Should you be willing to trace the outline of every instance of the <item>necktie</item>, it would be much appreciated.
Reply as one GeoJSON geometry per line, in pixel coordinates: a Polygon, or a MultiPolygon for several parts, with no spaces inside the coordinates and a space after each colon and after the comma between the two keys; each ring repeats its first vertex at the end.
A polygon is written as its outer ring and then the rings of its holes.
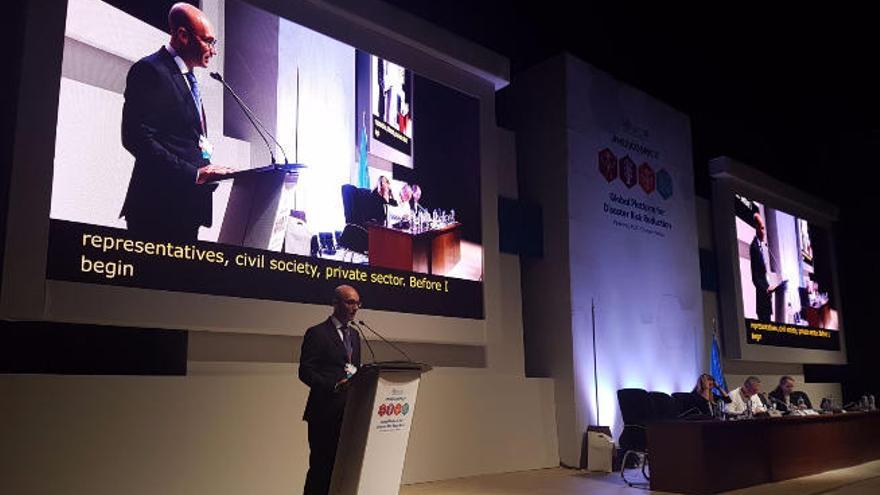
{"type": "Polygon", "coordinates": [[[347,325],[342,327],[341,326],[341,330],[343,335],[343,343],[349,360],[351,360],[353,348],[350,329],[347,325]]]}
{"type": "Polygon", "coordinates": [[[761,243],[761,251],[766,271],[771,273],[771,269],[769,257],[769,252],[767,243],[765,241],[761,243]]]}
{"type": "Polygon", "coordinates": [[[195,106],[197,117],[199,121],[202,125],[202,129],[204,130],[204,123],[202,120],[202,102],[199,88],[197,80],[193,72],[188,72],[184,74],[189,84],[191,95],[193,99],[195,106]]]}

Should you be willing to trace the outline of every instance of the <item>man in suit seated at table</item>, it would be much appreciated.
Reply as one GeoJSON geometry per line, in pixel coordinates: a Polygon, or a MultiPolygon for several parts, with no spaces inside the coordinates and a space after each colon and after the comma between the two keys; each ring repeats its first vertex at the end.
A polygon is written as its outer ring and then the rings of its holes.
{"type": "Polygon", "coordinates": [[[749,376],[741,386],[729,392],[729,396],[732,401],[725,406],[725,413],[733,415],[744,415],[748,416],[757,415],[762,415],[767,413],[767,409],[759,396],[761,380],[754,376],[749,376]]]}
{"type": "Polygon", "coordinates": [[[774,390],[769,393],[770,400],[775,403],[778,409],[785,413],[791,412],[795,410],[799,410],[812,409],[812,405],[808,396],[805,392],[794,390],[795,382],[794,378],[790,376],[781,377],[778,385],[774,390]]]}
{"type": "Polygon", "coordinates": [[[392,227],[400,229],[408,229],[412,226],[413,214],[410,203],[413,196],[411,185],[404,184],[399,193],[399,198],[397,207],[388,207],[388,221],[392,227]]]}

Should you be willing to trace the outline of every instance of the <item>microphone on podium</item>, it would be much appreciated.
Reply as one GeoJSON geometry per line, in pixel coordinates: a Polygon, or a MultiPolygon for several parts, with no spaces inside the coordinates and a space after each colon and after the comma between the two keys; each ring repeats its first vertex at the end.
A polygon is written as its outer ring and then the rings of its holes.
{"type": "Polygon", "coordinates": [[[353,320],[348,323],[348,325],[356,330],[360,335],[366,344],[372,358],[372,362],[375,363],[376,361],[376,357],[369,340],[365,337],[363,330],[353,320]]]}
{"type": "Polygon", "coordinates": [[[356,323],[365,327],[371,332],[377,336],[384,342],[393,348],[398,352],[405,357],[407,362],[413,363],[413,360],[401,349],[396,345],[388,340],[378,332],[372,328],[366,323],[362,320],[360,320],[356,323]]]}
{"type": "Polygon", "coordinates": [[[266,136],[276,144],[284,157],[284,163],[288,164],[288,158],[286,153],[282,146],[256,115],[253,111],[238,95],[224,79],[219,72],[210,72],[210,77],[220,82],[233,98],[240,107],[248,119],[257,131],[260,136],[263,140],[269,152],[272,164],[277,163],[271,146],[266,136]]]}

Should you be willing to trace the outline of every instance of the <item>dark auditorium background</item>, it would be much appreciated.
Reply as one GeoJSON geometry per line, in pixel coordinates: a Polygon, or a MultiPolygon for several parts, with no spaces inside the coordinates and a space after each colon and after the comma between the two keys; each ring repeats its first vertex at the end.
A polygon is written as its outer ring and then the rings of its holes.
{"type": "MultiPolygon", "coordinates": [[[[566,51],[690,115],[692,125],[696,190],[702,198],[710,195],[707,160],[720,155],[728,155],[840,207],[840,220],[835,231],[849,366],[805,366],[806,380],[841,381],[847,401],[867,390],[877,391],[872,364],[880,344],[880,333],[873,327],[880,272],[876,232],[880,178],[880,76],[873,16],[854,8],[798,5],[797,10],[775,7],[723,9],[664,4],[648,6],[632,2],[546,2],[387,0],[390,4],[430,21],[511,59],[512,76],[559,52],[566,51]]],[[[5,54],[2,81],[2,160],[0,202],[6,205],[21,59],[25,0],[4,2],[2,42],[5,54]]],[[[59,347],[65,325],[46,323],[24,329],[20,323],[0,322],[0,365],[30,347],[59,347]]],[[[79,333],[83,350],[100,341],[104,345],[132,346],[130,339],[121,338],[117,343],[102,341],[99,329],[79,333]]],[[[101,349],[80,357],[81,362],[100,362],[101,349]]],[[[6,235],[5,205],[0,230],[6,235]]],[[[143,331],[129,330],[132,339],[143,331]]],[[[151,349],[162,354],[161,343],[151,349]]],[[[143,351],[144,341],[135,346],[143,351]]]]}

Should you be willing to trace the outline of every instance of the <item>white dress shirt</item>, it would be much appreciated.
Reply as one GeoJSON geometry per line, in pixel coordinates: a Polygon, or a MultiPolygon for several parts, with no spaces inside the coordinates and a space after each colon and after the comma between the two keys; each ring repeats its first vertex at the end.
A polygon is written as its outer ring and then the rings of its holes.
{"type": "Polygon", "coordinates": [[[725,412],[729,414],[744,414],[750,410],[754,414],[767,412],[757,393],[747,398],[741,386],[731,391],[729,395],[731,402],[725,405],[725,412]]]}
{"type": "Polygon", "coordinates": [[[772,280],[770,276],[771,270],[768,245],[766,240],[763,241],[759,239],[759,245],[761,254],[763,259],[763,263],[765,266],[765,276],[767,280],[768,284],[772,284],[772,280]]]}
{"type": "MultiPolygon", "coordinates": [[[[182,75],[190,71],[190,70],[174,48],[170,44],[166,44],[165,47],[166,51],[170,54],[178,67],[182,75]]],[[[189,88],[190,85],[188,81],[184,76],[184,80],[189,88]]]]}
{"type": "Polygon", "coordinates": [[[333,324],[337,331],[338,337],[339,335],[340,340],[344,342],[343,328],[349,328],[349,324],[344,324],[333,315],[331,315],[330,318],[332,324],[333,324]]]}
{"type": "Polygon", "coordinates": [[[397,206],[388,205],[387,212],[388,225],[392,226],[405,220],[411,221],[413,217],[413,212],[410,206],[409,202],[404,202],[400,201],[397,206]]]}

